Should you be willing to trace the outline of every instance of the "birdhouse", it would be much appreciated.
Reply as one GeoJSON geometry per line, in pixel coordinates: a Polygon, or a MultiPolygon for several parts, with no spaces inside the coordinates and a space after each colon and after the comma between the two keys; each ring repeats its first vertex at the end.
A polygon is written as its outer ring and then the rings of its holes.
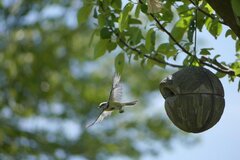
{"type": "Polygon", "coordinates": [[[168,116],[173,123],[179,128],[187,132],[191,132],[196,133],[202,132],[212,127],[219,121],[224,110],[225,103],[224,96],[224,92],[223,87],[219,79],[210,71],[202,67],[187,67],[167,77],[160,82],[159,88],[162,95],[165,99],[165,109],[168,116]]]}

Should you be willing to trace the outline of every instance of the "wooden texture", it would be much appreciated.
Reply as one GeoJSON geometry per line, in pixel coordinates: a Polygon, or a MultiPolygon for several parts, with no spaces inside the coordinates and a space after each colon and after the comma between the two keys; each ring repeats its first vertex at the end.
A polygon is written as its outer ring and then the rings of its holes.
{"type": "Polygon", "coordinates": [[[213,73],[206,69],[201,67],[187,67],[169,76],[163,80],[160,84],[159,88],[161,93],[165,99],[165,109],[170,119],[176,126],[185,131],[188,132],[198,133],[206,130],[212,127],[219,121],[224,110],[225,103],[224,96],[224,91],[221,83],[217,77],[213,73]]]}

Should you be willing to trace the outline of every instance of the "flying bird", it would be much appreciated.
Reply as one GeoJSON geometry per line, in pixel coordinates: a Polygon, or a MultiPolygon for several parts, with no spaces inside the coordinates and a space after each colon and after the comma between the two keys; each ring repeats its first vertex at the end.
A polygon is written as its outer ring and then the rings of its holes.
{"type": "Polygon", "coordinates": [[[113,78],[112,87],[110,91],[110,94],[107,102],[103,102],[99,104],[98,108],[101,110],[100,113],[96,119],[91,123],[87,125],[86,124],[86,129],[87,128],[95,124],[96,123],[100,122],[106,117],[110,115],[114,110],[118,110],[120,114],[124,112],[124,107],[131,106],[135,105],[137,103],[136,99],[135,101],[127,102],[121,102],[122,92],[122,87],[120,83],[120,75],[115,73],[113,78]]]}

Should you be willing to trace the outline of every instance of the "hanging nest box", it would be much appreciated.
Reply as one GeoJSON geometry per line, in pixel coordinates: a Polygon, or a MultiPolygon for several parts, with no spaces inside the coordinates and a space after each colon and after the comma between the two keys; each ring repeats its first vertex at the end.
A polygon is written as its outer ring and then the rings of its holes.
{"type": "Polygon", "coordinates": [[[159,87],[161,93],[165,99],[165,109],[171,121],[178,127],[183,130],[187,132],[191,132],[196,133],[202,132],[212,127],[219,121],[224,110],[225,103],[224,96],[224,92],[223,87],[220,81],[213,73],[206,69],[202,67],[187,67],[169,76],[161,81],[159,87]]]}

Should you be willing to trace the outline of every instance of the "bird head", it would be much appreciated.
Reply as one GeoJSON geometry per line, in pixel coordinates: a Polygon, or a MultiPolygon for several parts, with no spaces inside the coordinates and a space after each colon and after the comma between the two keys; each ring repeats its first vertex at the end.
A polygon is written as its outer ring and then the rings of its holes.
{"type": "Polygon", "coordinates": [[[106,105],[107,107],[107,102],[103,102],[99,104],[98,108],[105,108],[106,105]]]}

